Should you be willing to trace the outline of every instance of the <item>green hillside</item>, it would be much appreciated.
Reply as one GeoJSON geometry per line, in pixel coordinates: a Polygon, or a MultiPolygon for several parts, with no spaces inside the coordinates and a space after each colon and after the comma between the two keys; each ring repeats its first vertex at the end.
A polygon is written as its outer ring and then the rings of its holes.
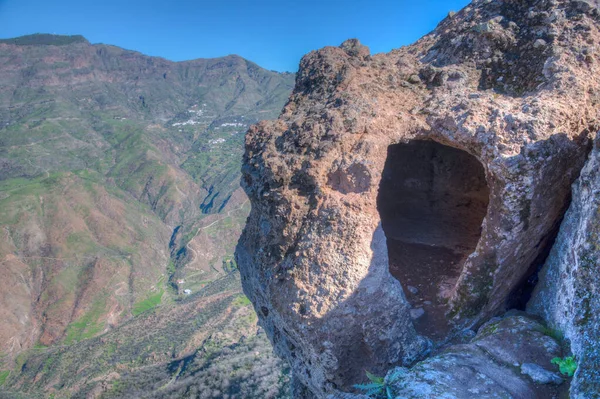
{"type": "MultiPolygon", "coordinates": [[[[161,392],[202,388],[187,377],[212,370],[221,356],[236,364],[249,355],[241,347],[258,348],[273,362],[278,389],[288,385],[282,364],[275,360],[265,339],[256,329],[256,319],[248,304],[239,300],[240,288],[232,253],[250,207],[239,185],[244,133],[249,125],[261,119],[276,118],[292,89],[294,75],[271,72],[237,56],[176,63],[107,45],[93,45],[80,36],[38,35],[0,40],[0,234],[0,354],[0,384],[8,395],[43,395],[50,390],[57,397],[88,393],[104,383],[106,397],[126,397],[142,389],[130,390],[139,370],[152,369],[161,392]],[[174,375],[171,369],[180,359],[192,359],[174,375]],[[188,309],[196,307],[207,309],[200,317],[188,309]],[[214,338],[222,329],[231,330],[225,338],[214,338]]],[[[246,386],[259,397],[266,397],[255,374],[245,372],[230,380],[233,394],[246,386]]]]}

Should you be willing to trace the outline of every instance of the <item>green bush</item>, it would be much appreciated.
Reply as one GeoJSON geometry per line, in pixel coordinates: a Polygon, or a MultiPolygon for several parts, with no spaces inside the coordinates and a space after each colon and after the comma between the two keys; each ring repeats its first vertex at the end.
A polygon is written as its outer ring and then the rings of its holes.
{"type": "Polygon", "coordinates": [[[574,357],[570,357],[560,358],[557,357],[552,359],[551,363],[558,365],[560,372],[564,375],[571,377],[573,376],[578,366],[577,362],[575,361],[574,357]]]}
{"type": "Polygon", "coordinates": [[[367,371],[366,372],[367,377],[371,382],[367,384],[360,384],[354,385],[355,388],[365,392],[363,394],[375,399],[394,399],[395,397],[393,385],[399,381],[406,373],[406,368],[396,368],[385,377],[379,377],[367,371]]]}

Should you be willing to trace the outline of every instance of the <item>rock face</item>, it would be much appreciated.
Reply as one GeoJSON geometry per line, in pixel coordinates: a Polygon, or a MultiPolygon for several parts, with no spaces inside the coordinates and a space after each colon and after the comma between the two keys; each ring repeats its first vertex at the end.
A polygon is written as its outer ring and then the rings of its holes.
{"type": "Polygon", "coordinates": [[[573,398],[588,398],[592,392],[600,394],[600,318],[598,312],[600,308],[600,171],[600,136],[596,141],[595,147],[573,190],[573,201],[566,215],[556,242],[540,275],[540,280],[527,309],[542,316],[549,321],[552,327],[564,333],[571,343],[571,349],[578,359],[578,369],[573,380],[571,392],[573,398]]]}
{"type": "Polygon", "coordinates": [[[598,130],[599,62],[595,49],[600,37],[598,11],[592,2],[540,0],[516,1],[482,0],[443,20],[436,30],[411,46],[373,56],[356,40],[310,53],[303,58],[293,94],[278,120],[252,126],[247,134],[242,183],[252,203],[252,211],[236,252],[244,287],[278,353],[291,362],[297,386],[318,397],[348,389],[364,379],[364,369],[382,375],[394,365],[409,366],[466,328],[476,327],[511,307],[528,279],[546,256],[569,202],[572,182],[576,179],[591,148],[591,134],[598,130]]]}
{"type": "MultiPolygon", "coordinates": [[[[385,382],[394,398],[413,399],[432,398],[512,398],[543,399],[559,397],[565,387],[561,386],[563,380],[553,371],[555,366],[551,364],[551,358],[561,355],[561,348],[555,339],[544,334],[546,330],[544,325],[523,314],[513,312],[505,317],[492,319],[481,327],[477,335],[470,343],[451,346],[438,355],[429,358],[417,364],[409,370],[405,368],[397,368],[389,372],[385,378],[385,382]]],[[[330,399],[359,399],[360,395],[346,394],[330,395],[330,399]]]]}

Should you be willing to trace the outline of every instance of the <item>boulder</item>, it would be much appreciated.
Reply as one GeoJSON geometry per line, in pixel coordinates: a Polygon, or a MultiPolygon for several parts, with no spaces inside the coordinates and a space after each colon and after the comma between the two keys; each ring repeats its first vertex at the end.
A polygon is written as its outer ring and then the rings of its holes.
{"type": "MultiPolygon", "coordinates": [[[[434,399],[441,398],[464,399],[520,398],[525,399],[539,399],[558,398],[564,391],[560,385],[563,381],[556,374],[550,360],[557,353],[555,348],[560,347],[555,339],[544,334],[545,326],[541,323],[524,314],[510,313],[483,326],[471,343],[450,346],[440,353],[416,364],[411,369],[395,368],[386,375],[381,391],[388,397],[407,399],[434,399]],[[478,344],[484,339],[491,339],[494,343],[495,353],[489,352],[478,344]],[[511,353],[521,360],[514,364],[496,353],[511,353]],[[522,334],[529,335],[532,339],[522,341],[522,334]],[[544,367],[537,363],[526,363],[531,361],[544,363],[544,367]]],[[[329,399],[360,399],[363,395],[357,394],[331,394],[329,399]]]]}
{"type": "Polygon", "coordinates": [[[522,300],[523,287],[548,252],[571,197],[571,188],[591,149],[591,135],[598,130],[598,105],[600,101],[599,63],[595,49],[600,38],[597,13],[564,0],[480,0],[441,22],[436,29],[413,45],[373,56],[357,39],[309,53],[302,59],[294,91],[278,120],[252,125],[246,137],[242,184],[253,207],[235,253],[243,286],[277,352],[291,363],[296,385],[318,397],[349,389],[364,378],[364,369],[382,375],[393,366],[410,366],[442,346],[466,328],[477,327],[522,300]],[[411,317],[411,309],[424,310],[418,318],[411,317]]]}

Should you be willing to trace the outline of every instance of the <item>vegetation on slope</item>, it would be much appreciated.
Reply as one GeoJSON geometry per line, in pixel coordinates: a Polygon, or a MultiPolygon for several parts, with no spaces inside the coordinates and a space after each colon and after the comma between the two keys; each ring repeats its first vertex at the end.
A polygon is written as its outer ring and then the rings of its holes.
{"type": "Polygon", "coordinates": [[[256,326],[257,319],[245,297],[240,295],[239,274],[233,272],[215,281],[197,293],[178,304],[171,304],[143,314],[117,328],[102,335],[73,345],[34,349],[22,356],[19,367],[11,376],[9,382],[10,392],[27,393],[33,397],[53,393],[57,397],[85,397],[89,394],[102,392],[104,398],[147,397],[183,397],[191,393],[205,392],[203,397],[275,398],[287,396],[288,371],[280,359],[275,357],[266,337],[256,326]]]}
{"type": "MultiPolygon", "coordinates": [[[[122,377],[133,378],[137,371],[151,367],[161,370],[180,359],[195,355],[194,366],[179,371],[177,379],[169,372],[158,371],[168,377],[163,393],[195,384],[182,382],[186,377],[214,370],[216,359],[247,358],[246,348],[267,347],[265,338],[256,334],[256,316],[240,294],[232,253],[250,207],[238,185],[244,133],[251,122],[276,116],[293,86],[293,75],[272,73],[236,56],[175,63],[110,46],[90,44],[80,36],[35,35],[0,41],[0,85],[9,89],[0,92],[0,235],[0,289],[4,295],[0,300],[0,343],[0,366],[3,388],[15,397],[26,391],[28,396],[50,392],[58,397],[105,388],[116,395],[129,390],[118,387],[122,377]],[[224,340],[209,339],[208,334],[232,328],[224,340]],[[210,361],[202,355],[205,341],[215,350],[210,361]]],[[[272,360],[277,382],[251,373],[256,367],[240,361],[240,373],[222,388],[231,396],[239,395],[242,384],[250,384],[266,398],[280,395],[257,388],[260,380],[283,389],[287,381],[279,361],[272,360]]],[[[272,356],[269,348],[260,352],[272,356]]]]}

